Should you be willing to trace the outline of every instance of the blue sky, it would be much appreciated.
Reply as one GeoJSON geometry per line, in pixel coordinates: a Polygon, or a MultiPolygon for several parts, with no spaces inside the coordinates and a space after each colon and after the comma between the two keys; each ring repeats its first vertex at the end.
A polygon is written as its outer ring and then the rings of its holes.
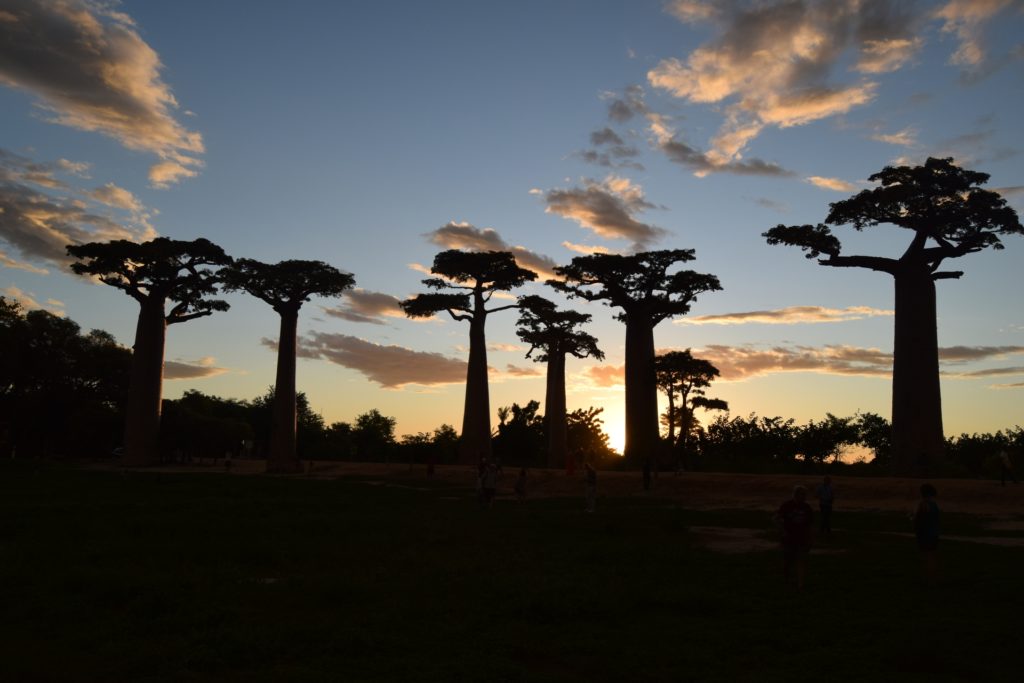
{"type": "MultiPolygon", "coordinates": [[[[1024,203],[1024,140],[1017,121],[1024,102],[1024,3],[1004,0],[929,2],[448,2],[424,3],[120,2],[0,0],[0,201],[0,289],[6,297],[66,314],[86,328],[104,328],[131,345],[136,304],[119,292],[68,274],[61,242],[130,237],[210,238],[236,257],[321,259],[355,274],[360,291],[339,301],[310,301],[300,320],[306,358],[299,365],[299,385],[328,420],[350,420],[373,407],[397,418],[400,435],[460,421],[466,325],[441,318],[425,322],[402,319],[393,302],[420,291],[421,270],[441,248],[516,248],[521,264],[543,270],[592,249],[695,248],[694,269],[719,275],[725,291],[702,296],[686,319],[658,326],[658,349],[691,348],[723,370],[713,393],[729,401],[734,414],[782,415],[803,421],[861,410],[889,414],[888,356],[892,348],[892,283],[880,273],[821,268],[794,249],[766,246],[760,233],[777,224],[819,223],[832,202],[868,186],[866,178],[886,165],[945,155],[985,173],[1019,211],[1024,203]]],[[[938,283],[946,432],[987,431],[1019,424],[1024,400],[1024,315],[1018,301],[1024,240],[1010,236],[1004,250],[961,258],[964,279],[938,283]]],[[[231,294],[231,311],[169,329],[166,397],[191,388],[243,399],[261,393],[273,381],[276,316],[264,303],[231,294]]],[[[569,407],[604,406],[613,440],[621,439],[623,330],[606,308],[589,306],[606,362],[571,362],[569,407]]],[[[542,367],[524,358],[511,312],[489,320],[492,408],[543,396],[542,367]]],[[[840,227],[845,252],[896,256],[907,244],[901,231],[883,226],[860,234],[840,227]]],[[[559,298],[540,284],[521,291],[559,298]]]]}

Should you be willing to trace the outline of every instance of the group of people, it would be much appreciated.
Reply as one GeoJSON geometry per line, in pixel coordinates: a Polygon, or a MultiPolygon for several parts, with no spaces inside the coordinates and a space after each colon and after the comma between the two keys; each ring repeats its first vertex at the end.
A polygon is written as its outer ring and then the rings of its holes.
{"type": "MultiPolygon", "coordinates": [[[[813,511],[807,501],[808,493],[806,487],[799,485],[794,488],[792,498],[783,503],[776,512],[774,518],[780,529],[784,564],[784,577],[787,583],[794,583],[798,590],[803,588],[806,574],[806,561],[813,539],[813,511]]],[[[936,500],[937,492],[933,484],[925,483],[920,486],[921,498],[912,517],[916,542],[921,553],[925,579],[930,583],[935,581],[937,570],[937,550],[940,531],[939,519],[940,513],[936,500]]],[[[830,477],[826,476],[816,490],[820,515],[819,533],[831,534],[831,520],[835,494],[830,477]]]]}
{"type": "MultiPolygon", "coordinates": [[[[491,508],[496,495],[497,485],[502,473],[502,468],[500,462],[496,460],[490,460],[481,455],[478,462],[477,489],[481,508],[491,508]]],[[[586,488],[586,505],[585,510],[592,513],[596,510],[597,490],[597,472],[589,460],[584,463],[584,477],[586,488]]],[[[519,473],[514,486],[514,492],[517,500],[521,502],[525,501],[527,490],[527,470],[524,466],[519,473]]]]}

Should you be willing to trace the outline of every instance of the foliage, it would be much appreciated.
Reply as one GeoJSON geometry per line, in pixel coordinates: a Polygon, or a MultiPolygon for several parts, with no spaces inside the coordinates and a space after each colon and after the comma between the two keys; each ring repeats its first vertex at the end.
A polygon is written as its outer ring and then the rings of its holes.
{"type": "Polygon", "coordinates": [[[280,313],[289,310],[297,310],[314,295],[329,297],[338,296],[355,284],[354,277],[321,261],[299,260],[287,260],[274,264],[270,264],[251,259],[243,258],[234,261],[231,265],[220,272],[224,291],[245,291],[267,303],[280,313]]]}
{"type": "Polygon", "coordinates": [[[709,361],[693,357],[689,348],[683,351],[672,351],[655,357],[655,369],[658,386],[665,391],[669,398],[669,408],[662,417],[662,423],[668,427],[670,437],[678,430],[680,444],[685,444],[690,436],[699,432],[699,424],[694,415],[695,409],[716,410],[728,410],[728,402],[706,396],[706,390],[719,375],[719,370],[709,361]]]}
{"type": "Polygon", "coordinates": [[[366,461],[378,461],[389,462],[396,444],[394,433],[396,422],[395,418],[382,415],[376,408],[357,416],[352,432],[352,437],[357,458],[366,461]]]}
{"type": "MultiPolygon", "coordinates": [[[[441,277],[423,279],[423,284],[435,292],[420,294],[399,304],[409,317],[430,317],[441,311],[447,311],[454,320],[469,320],[482,314],[473,298],[477,296],[482,297],[482,303],[487,303],[496,291],[508,291],[536,278],[536,273],[518,266],[514,256],[509,252],[496,251],[470,252],[452,249],[438,253],[435,257],[431,272],[441,277]],[[455,294],[442,290],[458,290],[455,294]]],[[[515,306],[503,306],[486,312],[511,308],[515,306]]]]}
{"type": "Polygon", "coordinates": [[[526,355],[528,359],[536,351],[540,351],[534,359],[540,362],[546,362],[555,354],[568,354],[578,358],[592,357],[602,361],[604,354],[597,346],[597,338],[577,328],[591,320],[591,315],[572,310],[558,310],[553,302],[536,295],[519,297],[520,316],[517,325],[517,336],[531,346],[526,355]]]}
{"type": "Polygon", "coordinates": [[[621,462],[622,457],[609,446],[609,437],[603,430],[603,419],[599,416],[604,412],[603,408],[588,407],[590,408],[573,410],[567,414],[569,450],[577,454],[577,464],[581,464],[586,458],[591,458],[599,469],[608,467],[612,464],[621,462]]]}
{"type": "Polygon", "coordinates": [[[819,422],[811,421],[806,425],[800,428],[797,437],[799,452],[806,462],[815,465],[823,465],[830,459],[835,463],[844,447],[860,443],[860,431],[853,418],[839,418],[828,412],[825,418],[819,422]]]}
{"type": "Polygon", "coordinates": [[[531,399],[524,407],[515,402],[509,407],[503,407],[498,410],[499,422],[497,433],[492,440],[493,452],[503,465],[528,466],[538,466],[546,461],[546,436],[543,416],[539,414],[540,403],[531,399]]]}

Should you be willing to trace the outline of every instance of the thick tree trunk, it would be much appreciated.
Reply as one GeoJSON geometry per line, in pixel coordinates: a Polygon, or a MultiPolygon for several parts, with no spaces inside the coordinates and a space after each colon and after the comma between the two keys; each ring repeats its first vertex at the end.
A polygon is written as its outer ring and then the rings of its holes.
{"type": "Polygon", "coordinates": [[[550,351],[548,355],[546,396],[545,401],[545,419],[548,436],[548,446],[547,467],[552,468],[560,468],[565,466],[568,452],[566,406],[565,371],[565,354],[558,351],[550,351]]]}
{"type": "Polygon", "coordinates": [[[275,386],[270,445],[267,464],[267,472],[276,473],[292,473],[302,471],[296,449],[297,421],[296,392],[296,359],[298,310],[279,311],[281,318],[275,386]]]}
{"type": "Polygon", "coordinates": [[[892,470],[895,475],[927,476],[944,451],[939,373],[935,284],[928,271],[920,268],[907,269],[895,274],[895,319],[892,412],[892,470]]]}
{"type": "Polygon", "coordinates": [[[485,331],[486,314],[482,297],[476,294],[478,301],[473,318],[470,322],[470,345],[465,398],[463,425],[459,448],[460,462],[464,464],[476,464],[481,457],[491,458],[491,433],[485,331]]]}
{"type": "Polygon", "coordinates": [[[161,405],[163,361],[166,332],[166,324],[163,299],[142,301],[138,319],[133,353],[125,423],[123,465],[135,467],[153,465],[159,463],[159,437],[161,405]]]}
{"type": "Polygon", "coordinates": [[[652,463],[658,447],[657,389],[654,362],[653,323],[647,315],[627,313],[626,323],[625,378],[625,437],[624,458],[634,466],[642,466],[645,462],[652,463]]]}

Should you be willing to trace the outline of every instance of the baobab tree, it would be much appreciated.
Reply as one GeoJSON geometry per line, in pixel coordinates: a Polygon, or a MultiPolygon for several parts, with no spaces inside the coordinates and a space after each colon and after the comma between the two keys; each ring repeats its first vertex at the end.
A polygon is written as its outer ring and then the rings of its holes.
{"type": "Polygon", "coordinates": [[[272,264],[250,259],[238,259],[221,273],[226,291],[244,291],[270,305],[280,317],[277,366],[273,400],[271,436],[267,465],[267,472],[295,472],[301,469],[296,449],[297,436],[296,375],[297,325],[299,310],[312,296],[337,297],[355,284],[354,277],[321,261],[287,260],[272,264]]]}
{"type": "Polygon", "coordinates": [[[560,467],[566,465],[568,454],[565,371],[566,355],[572,355],[577,358],[593,357],[602,360],[605,354],[598,348],[596,338],[576,328],[590,321],[591,315],[572,310],[558,310],[553,302],[534,294],[519,298],[520,316],[517,329],[518,338],[531,345],[525,357],[530,358],[535,351],[539,351],[534,360],[547,363],[544,421],[548,444],[547,467],[560,467]]]}
{"type": "Polygon", "coordinates": [[[430,289],[439,291],[419,294],[399,304],[409,317],[430,317],[444,310],[456,321],[467,321],[470,326],[470,345],[462,431],[459,448],[459,460],[463,463],[472,463],[482,455],[489,457],[491,453],[491,429],[487,369],[485,327],[487,316],[492,313],[518,307],[516,303],[489,308],[485,307],[497,291],[508,291],[536,278],[536,273],[518,266],[512,253],[499,251],[469,252],[458,250],[446,250],[435,255],[431,272],[440,276],[421,281],[430,289]],[[442,290],[460,290],[455,292],[442,290]]]}
{"type": "Polygon", "coordinates": [[[696,424],[694,411],[699,408],[707,410],[728,410],[727,401],[706,396],[706,390],[714,379],[720,375],[719,370],[708,360],[693,357],[689,348],[683,351],[671,351],[657,356],[655,360],[656,379],[659,388],[665,391],[668,401],[667,411],[664,417],[668,430],[668,441],[677,453],[677,470],[680,463],[679,455],[686,452],[689,437],[696,424]],[[675,427],[679,428],[678,441],[675,435],[675,427]]]}
{"type": "Polygon", "coordinates": [[[631,255],[595,254],[577,257],[568,265],[555,268],[555,273],[564,280],[549,280],[548,284],[571,297],[577,297],[589,301],[603,301],[606,305],[622,309],[615,317],[626,325],[625,383],[626,387],[625,458],[633,463],[650,462],[656,453],[659,442],[657,391],[654,362],[655,354],[653,330],[662,320],[687,313],[698,295],[705,292],[721,290],[717,276],[688,270],[668,271],[677,264],[694,260],[696,255],[691,248],[642,252],[631,255]]]}
{"type": "Polygon", "coordinates": [[[950,159],[929,158],[923,166],[888,166],[868,179],[878,185],[832,205],[823,225],[778,226],[764,233],[768,243],[798,246],[822,266],[864,268],[888,274],[895,282],[895,307],[892,400],[892,461],[894,473],[926,475],[929,463],[942,456],[944,450],[939,373],[936,313],[936,280],[961,278],[963,271],[940,271],[943,261],[988,249],[1002,249],[1001,235],[1024,234],[1016,213],[999,194],[979,187],[988,181],[989,175],[960,168],[950,159]],[[856,230],[886,224],[911,231],[910,243],[899,258],[859,255],[842,255],[840,240],[833,235],[829,226],[850,224],[856,230]]]}
{"type": "Polygon", "coordinates": [[[67,254],[79,260],[69,266],[74,273],[95,277],[103,283],[120,289],[136,300],[140,307],[134,344],[125,424],[123,463],[129,466],[153,465],[160,459],[158,450],[164,351],[167,326],[210,315],[215,311],[226,311],[229,307],[225,301],[207,298],[216,294],[219,278],[215,268],[228,264],[231,260],[220,247],[205,239],[182,241],[162,237],[143,243],[120,240],[67,246],[67,254]],[[173,302],[169,312],[165,310],[168,301],[173,302]]]}

